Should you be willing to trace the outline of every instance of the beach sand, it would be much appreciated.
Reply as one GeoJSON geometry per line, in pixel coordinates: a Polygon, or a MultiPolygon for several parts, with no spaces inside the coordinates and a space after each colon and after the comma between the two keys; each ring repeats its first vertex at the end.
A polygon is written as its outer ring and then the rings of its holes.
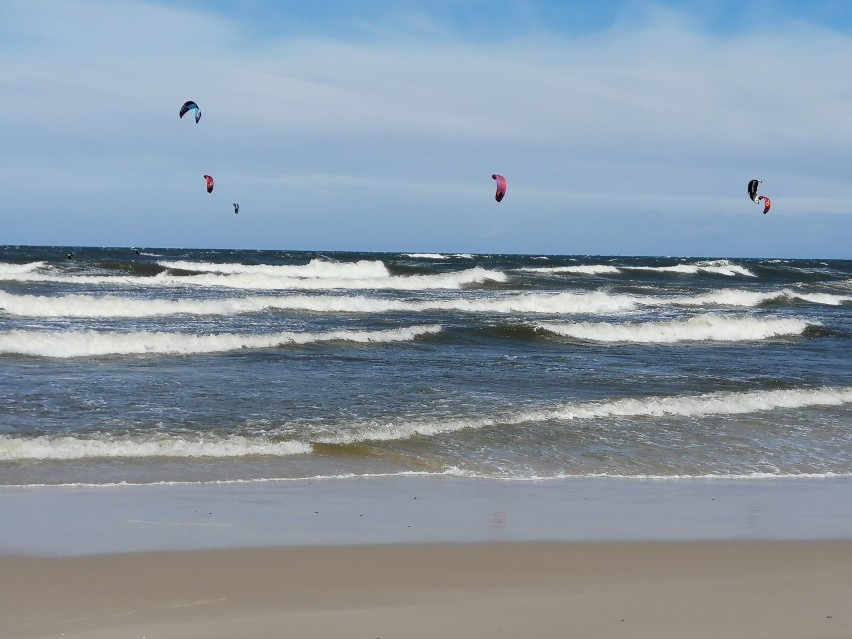
{"type": "Polygon", "coordinates": [[[406,638],[593,637],[715,638],[758,637],[786,638],[851,637],[852,627],[849,594],[852,590],[852,542],[677,542],[424,544],[224,550],[61,557],[0,557],[0,636],[8,638],[63,637],[67,639],[218,637],[406,638]]]}
{"type": "Polygon", "coordinates": [[[448,478],[396,477],[255,484],[0,488],[0,638],[123,639],[310,637],[314,638],[618,638],[852,638],[852,515],[849,480],[636,481],[486,482],[448,478]]]}

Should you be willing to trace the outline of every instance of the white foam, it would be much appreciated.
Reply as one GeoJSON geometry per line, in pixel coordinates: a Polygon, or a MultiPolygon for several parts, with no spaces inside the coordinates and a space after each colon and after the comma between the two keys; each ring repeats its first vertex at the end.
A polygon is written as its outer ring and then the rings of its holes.
{"type": "Polygon", "coordinates": [[[0,278],[9,275],[16,275],[30,273],[46,266],[45,261],[40,261],[23,264],[0,263],[0,278]]]}
{"type": "Polygon", "coordinates": [[[511,426],[520,424],[602,419],[613,417],[632,418],[661,417],[698,417],[757,413],[783,409],[798,409],[816,406],[840,406],[852,403],[852,387],[824,387],[813,389],[798,389],[763,391],[725,392],[691,396],[624,398],[610,401],[569,403],[554,408],[512,412],[486,417],[395,422],[357,426],[348,431],[325,436],[315,443],[347,444],[365,441],[381,441],[407,439],[417,436],[431,436],[468,429],[479,429],[498,426],[511,426]]]}
{"type": "Polygon", "coordinates": [[[677,320],[661,322],[633,323],[585,322],[539,323],[534,328],[561,336],[590,341],[616,343],[671,343],[689,341],[752,341],[784,336],[801,335],[809,325],[819,325],[795,318],[785,319],[754,317],[727,317],[709,314],[705,314],[684,320],[677,320]]]}
{"type": "Polygon", "coordinates": [[[437,300],[395,300],[353,295],[312,295],[252,296],[222,299],[143,299],[114,296],[68,295],[54,297],[26,295],[15,295],[0,291],[0,308],[10,314],[26,317],[96,317],[100,318],[123,317],[153,317],[177,314],[208,315],[231,315],[261,312],[270,309],[300,310],[323,313],[368,313],[436,311],[482,313],[570,314],[613,313],[636,309],[640,302],[636,298],[624,295],[613,295],[601,292],[576,294],[572,293],[548,294],[533,293],[437,300]]]}
{"type": "Polygon", "coordinates": [[[790,289],[783,289],[778,291],[758,292],[734,289],[730,290],[723,289],[698,296],[676,300],[676,304],[687,305],[708,305],[754,307],[769,301],[780,300],[799,300],[815,304],[837,306],[852,301],[852,296],[847,296],[824,293],[806,293],[790,289]]]}
{"type": "Polygon", "coordinates": [[[651,266],[623,266],[624,269],[637,270],[656,272],[668,272],[684,274],[696,274],[703,271],[710,273],[732,277],[739,275],[750,277],[756,277],[752,272],[744,267],[734,264],[726,260],[712,260],[708,261],[703,261],[692,264],[683,263],[678,265],[657,267],[651,266]]]}
{"type": "Polygon", "coordinates": [[[418,436],[430,436],[462,430],[536,423],[540,424],[613,418],[688,418],[761,413],[780,409],[793,410],[819,406],[842,406],[852,403],[852,387],[823,387],[812,389],[798,389],[715,393],[690,396],[623,398],[609,401],[568,403],[551,408],[511,412],[486,417],[422,420],[354,425],[348,430],[304,441],[283,441],[265,436],[249,437],[188,434],[116,436],[109,434],[78,436],[61,435],[32,437],[0,436],[0,461],[99,458],[205,457],[230,458],[259,455],[284,456],[311,453],[313,444],[350,444],[368,441],[403,440],[418,436]]]}
{"type": "Polygon", "coordinates": [[[163,275],[164,283],[199,286],[236,288],[246,290],[318,290],[339,289],[362,290],[414,290],[458,289],[471,284],[477,284],[489,281],[504,282],[507,278],[505,273],[476,267],[462,271],[428,275],[388,276],[361,278],[337,277],[315,277],[311,278],[271,275],[264,273],[237,273],[228,275],[211,273],[183,276],[163,275]]]}
{"type": "Polygon", "coordinates": [[[192,275],[178,275],[165,271],[152,277],[89,275],[80,275],[64,273],[42,273],[26,272],[9,274],[3,279],[26,282],[52,282],[72,285],[76,284],[145,287],[217,287],[250,290],[324,290],[341,289],[364,290],[453,290],[490,281],[503,282],[507,280],[506,273],[476,267],[460,271],[428,275],[391,276],[384,270],[375,270],[373,277],[355,269],[348,273],[331,268],[326,276],[320,275],[317,267],[310,276],[304,271],[292,273],[238,270],[232,273],[205,272],[192,275]]]}
{"type": "Polygon", "coordinates": [[[573,265],[571,266],[547,267],[527,267],[516,269],[521,272],[527,272],[557,274],[577,274],[588,275],[617,274],[621,272],[620,268],[610,265],[573,265]]]}
{"type": "Polygon", "coordinates": [[[449,256],[437,253],[407,253],[403,256],[415,259],[422,259],[441,260],[448,259],[449,256]]]}
{"type": "Polygon", "coordinates": [[[711,260],[692,263],[685,263],[669,266],[632,266],[626,265],[616,266],[608,264],[595,264],[549,267],[527,267],[516,269],[522,272],[531,272],[561,274],[596,275],[618,274],[625,270],[633,270],[692,275],[704,272],[732,277],[738,275],[752,277],[756,277],[751,271],[744,267],[732,263],[727,260],[711,260]]]}
{"type": "Polygon", "coordinates": [[[128,333],[89,331],[44,331],[16,330],[0,333],[0,354],[11,354],[58,358],[145,354],[168,354],[185,355],[231,351],[245,349],[263,349],[289,345],[299,345],[335,341],[344,341],[358,343],[384,343],[410,341],[422,336],[440,332],[442,327],[435,325],[423,325],[402,328],[372,331],[339,330],[320,333],[305,333],[283,332],[268,334],[216,334],[198,335],[170,332],[132,332],[128,333]]]}
{"type": "Polygon", "coordinates": [[[0,436],[0,461],[43,460],[66,460],[90,458],[197,458],[201,457],[218,458],[230,458],[252,456],[285,456],[311,453],[312,447],[308,444],[296,441],[277,441],[264,437],[197,435],[157,435],[116,438],[108,433],[88,436],[41,436],[28,438],[11,436],[0,436]]]}
{"type": "Polygon", "coordinates": [[[336,262],[319,259],[313,259],[304,265],[269,265],[265,264],[249,265],[238,263],[217,263],[182,261],[158,261],[159,265],[165,268],[199,272],[226,274],[261,274],[274,277],[299,278],[348,279],[362,279],[385,278],[391,276],[382,261],[360,260],[356,262],[336,262]]]}

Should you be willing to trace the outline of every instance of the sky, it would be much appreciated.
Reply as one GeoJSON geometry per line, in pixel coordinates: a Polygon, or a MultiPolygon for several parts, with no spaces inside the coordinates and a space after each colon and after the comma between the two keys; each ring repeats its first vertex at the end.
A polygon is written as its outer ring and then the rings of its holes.
{"type": "Polygon", "coordinates": [[[0,245],[106,246],[720,257],[852,258],[852,2],[789,0],[559,0],[315,0],[311,2],[262,0],[4,0],[0,7],[0,245]],[[768,216],[745,193],[753,177],[773,203],[768,216]],[[506,175],[509,191],[501,203],[495,202],[492,172],[506,175]],[[201,105],[201,122],[177,114],[186,99],[201,105]],[[204,173],[217,181],[213,194],[206,193],[204,173]]]}

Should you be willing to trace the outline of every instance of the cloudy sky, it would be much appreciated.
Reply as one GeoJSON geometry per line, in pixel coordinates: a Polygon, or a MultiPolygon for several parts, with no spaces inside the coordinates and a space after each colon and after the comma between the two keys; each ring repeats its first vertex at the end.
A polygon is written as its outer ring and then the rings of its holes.
{"type": "Polygon", "coordinates": [[[852,5],[830,1],[452,0],[205,1],[5,0],[0,5],[0,244],[705,256],[852,257],[852,5]],[[755,176],[774,205],[766,217],[746,196],[746,183],[755,176]],[[189,98],[200,103],[202,120],[178,119],[179,106],[189,98]],[[505,174],[510,185],[503,203],[494,202],[493,172],[505,174]],[[213,174],[217,188],[207,195],[202,175],[213,174]]]}

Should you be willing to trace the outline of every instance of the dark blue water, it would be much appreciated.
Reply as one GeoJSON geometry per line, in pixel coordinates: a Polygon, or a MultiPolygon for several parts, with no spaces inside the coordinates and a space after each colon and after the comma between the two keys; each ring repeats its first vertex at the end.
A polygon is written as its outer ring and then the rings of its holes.
{"type": "Polygon", "coordinates": [[[852,261],[277,252],[109,248],[1,247],[0,256],[0,484],[214,481],[373,474],[440,473],[479,477],[525,479],[583,476],[824,476],[852,473],[852,261]]]}

